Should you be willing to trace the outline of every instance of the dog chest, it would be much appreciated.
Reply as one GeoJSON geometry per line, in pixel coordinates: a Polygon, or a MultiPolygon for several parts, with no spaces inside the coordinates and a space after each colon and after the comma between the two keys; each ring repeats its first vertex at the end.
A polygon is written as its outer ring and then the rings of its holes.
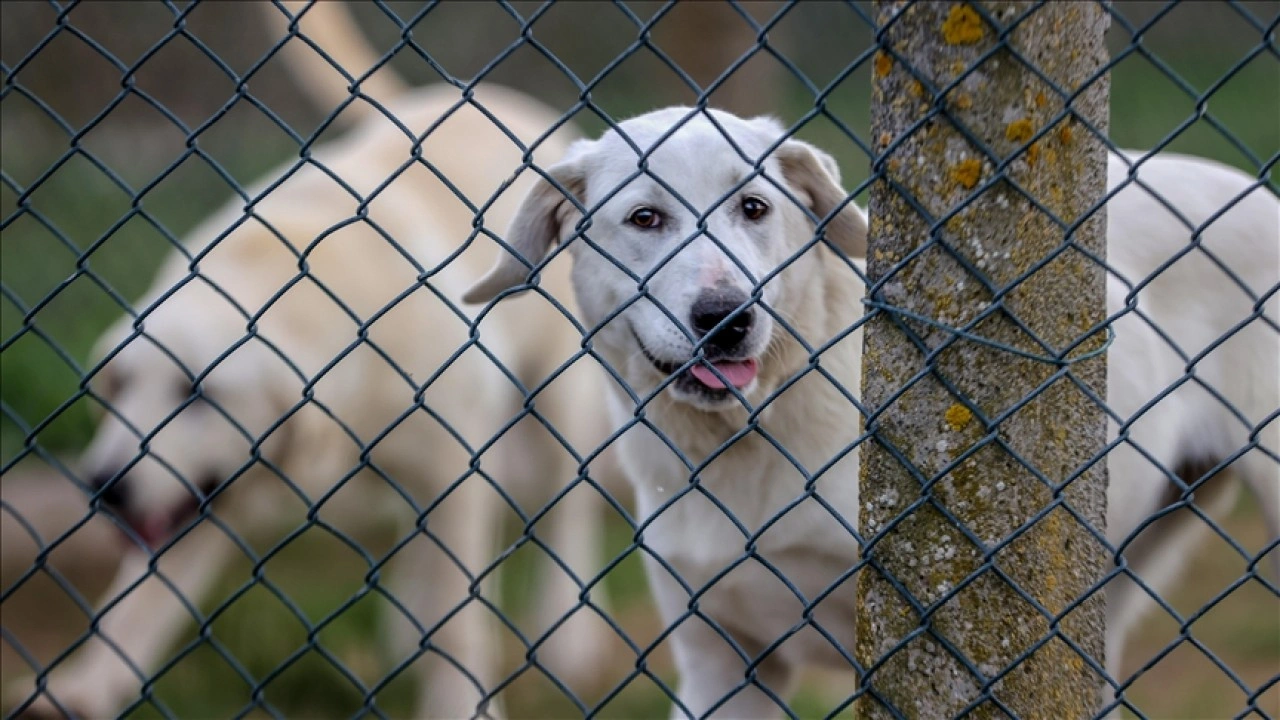
{"type": "MultiPolygon", "coordinates": [[[[852,643],[854,569],[858,556],[858,544],[851,530],[856,520],[856,460],[852,453],[830,467],[806,491],[806,477],[782,453],[764,451],[769,444],[741,439],[741,452],[726,452],[700,470],[693,480],[687,467],[656,436],[631,433],[623,437],[622,456],[637,491],[638,520],[644,524],[641,539],[694,592],[706,590],[698,603],[706,613],[765,647],[792,631],[806,614],[813,614],[824,631],[842,642],[852,643]],[[819,606],[811,605],[820,596],[825,598],[819,606]]],[[[842,654],[815,628],[798,631],[778,651],[797,655],[796,661],[836,660],[842,654]]],[[[689,601],[686,592],[676,589],[678,607],[689,601]]],[[[668,570],[653,566],[651,574],[669,575],[668,570]]]]}

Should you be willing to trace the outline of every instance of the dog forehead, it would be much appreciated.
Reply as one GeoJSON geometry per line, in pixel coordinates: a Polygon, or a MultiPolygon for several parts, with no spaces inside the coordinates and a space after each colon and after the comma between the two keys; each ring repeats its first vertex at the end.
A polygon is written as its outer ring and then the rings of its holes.
{"type": "MultiPolygon", "coordinates": [[[[714,110],[695,114],[688,108],[668,108],[627,120],[602,135],[588,161],[588,181],[599,194],[610,193],[620,186],[655,183],[655,178],[696,204],[707,202],[702,194],[717,198],[750,175],[762,156],[774,146],[782,130],[770,121],[746,120],[714,110]],[[637,174],[642,159],[649,175],[637,174]]],[[[764,166],[766,172],[776,172],[776,160],[768,158],[764,166]]]]}
{"type": "Polygon", "coordinates": [[[151,322],[144,322],[140,331],[134,328],[132,323],[122,323],[100,343],[101,356],[114,369],[140,374],[140,379],[150,381],[158,379],[159,373],[179,372],[178,362],[190,363],[195,360],[192,356],[191,329],[184,330],[180,324],[171,321],[157,322],[155,317],[150,317],[151,322]]]}
{"type": "Polygon", "coordinates": [[[667,108],[626,120],[608,132],[605,136],[623,134],[642,151],[648,152],[659,146],[674,145],[689,148],[711,143],[710,149],[719,150],[730,148],[729,141],[741,148],[748,157],[757,158],[781,136],[781,128],[775,123],[766,119],[749,120],[716,110],[696,111],[690,108],[667,108]]]}
{"type": "Polygon", "coordinates": [[[162,372],[200,372],[237,344],[245,334],[245,320],[236,321],[237,314],[225,300],[203,292],[185,293],[179,290],[156,304],[138,318],[127,316],[118,320],[99,341],[95,356],[104,359],[110,357],[109,365],[128,371],[135,371],[147,376],[162,372]]]}

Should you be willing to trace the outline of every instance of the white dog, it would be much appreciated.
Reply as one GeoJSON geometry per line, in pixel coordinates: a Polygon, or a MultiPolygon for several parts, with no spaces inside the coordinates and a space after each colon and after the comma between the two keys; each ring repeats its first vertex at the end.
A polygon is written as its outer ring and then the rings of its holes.
{"type": "MultiPolygon", "coordinates": [[[[574,261],[574,285],[588,327],[602,324],[592,342],[628,386],[614,385],[606,397],[621,435],[620,460],[636,490],[651,583],[671,636],[680,683],[675,716],[744,718],[776,715],[800,666],[823,662],[847,669],[855,642],[855,581],[846,581],[818,604],[813,616],[823,633],[804,623],[804,600],[827,588],[857,563],[857,545],[845,526],[857,522],[857,456],[846,450],[859,434],[862,419],[850,400],[860,385],[860,333],[844,334],[860,316],[864,286],[845,258],[814,241],[814,218],[828,217],[846,200],[833,159],[801,141],[785,140],[754,174],[754,163],[782,137],[774,120],[676,108],[640,115],[594,141],[579,141],[549,174],[563,191],[544,181],[531,190],[507,238],[533,263],[561,243],[574,261]],[[821,470],[815,498],[805,497],[806,475],[821,470]],[[814,371],[805,372],[812,349],[829,344],[814,371]]],[[[1192,382],[1143,413],[1144,405],[1184,375],[1186,363],[1144,321],[1129,313],[1116,322],[1107,402],[1123,417],[1141,416],[1130,429],[1132,441],[1165,467],[1187,469],[1187,481],[1224,460],[1257,491],[1271,534],[1280,535],[1277,449],[1277,276],[1280,272],[1277,201],[1260,189],[1242,199],[1203,232],[1201,244],[1240,275],[1249,292],[1241,289],[1203,253],[1195,250],[1141,289],[1138,306],[1191,357],[1251,315],[1257,297],[1266,297],[1266,314],[1197,363],[1195,376],[1236,408],[1239,417],[1192,382]],[[1271,423],[1255,435],[1267,451],[1249,448],[1251,429],[1271,416],[1271,423]]],[[[1110,263],[1131,282],[1139,282],[1187,245],[1192,232],[1144,190],[1131,184],[1109,203],[1110,263]]],[[[1201,160],[1167,155],[1144,163],[1138,176],[1197,226],[1234,201],[1250,184],[1241,174],[1201,160]]],[[[1167,476],[1129,444],[1112,452],[1108,537],[1119,546],[1154,512],[1170,502],[1167,476]]],[[[1127,547],[1128,562],[1157,593],[1168,587],[1203,523],[1182,512],[1185,521],[1127,547]]],[[[1108,667],[1117,674],[1124,635],[1143,606],[1143,592],[1117,582],[1109,598],[1108,667]]],[[[827,239],[846,256],[865,255],[866,223],[859,209],[846,204],[824,229],[827,239]]],[[[466,297],[477,302],[524,281],[526,266],[506,256],[466,297]]],[[[1108,299],[1113,311],[1122,307],[1129,288],[1112,277],[1108,299]]],[[[1114,188],[1126,177],[1125,163],[1115,157],[1110,179],[1114,188]]],[[[1219,495],[1205,510],[1219,516],[1230,501],[1219,495]]]]}
{"type": "MultiPolygon", "coordinates": [[[[392,560],[393,594],[413,616],[391,612],[402,661],[425,647],[422,713],[451,718],[487,712],[482,700],[497,684],[494,613],[473,595],[499,554],[494,542],[501,523],[516,517],[511,501],[528,519],[578,478],[580,462],[547,428],[577,448],[595,448],[604,423],[592,414],[597,378],[583,361],[550,379],[579,350],[580,332],[545,296],[531,296],[485,314],[472,331],[478,310],[460,305],[461,294],[503,252],[488,234],[504,230],[535,175],[523,165],[526,147],[540,165],[559,159],[572,135],[553,111],[514,91],[480,87],[475,99],[505,130],[448,86],[419,90],[387,103],[395,122],[376,111],[337,143],[318,148],[306,164],[290,162],[248,192],[252,205],[235,201],[197,228],[165,264],[135,318],[122,318],[98,344],[104,363],[92,383],[107,410],[81,465],[136,542],[105,599],[98,633],[81,651],[51,671],[46,690],[27,709],[58,717],[62,709],[87,718],[109,717],[135,697],[191,614],[238,548],[236,535],[298,524],[307,516],[329,525],[341,522],[340,506],[395,505],[406,544],[392,560]]],[[[527,530],[558,555],[579,580],[545,557],[538,577],[546,585],[532,642],[542,664],[572,681],[597,665],[602,621],[582,608],[543,642],[539,636],[572,611],[600,547],[592,489],[580,483],[527,530]]],[[[543,271],[542,291],[572,309],[567,262],[543,271]]],[[[30,699],[31,684],[14,689],[30,699]]]]}

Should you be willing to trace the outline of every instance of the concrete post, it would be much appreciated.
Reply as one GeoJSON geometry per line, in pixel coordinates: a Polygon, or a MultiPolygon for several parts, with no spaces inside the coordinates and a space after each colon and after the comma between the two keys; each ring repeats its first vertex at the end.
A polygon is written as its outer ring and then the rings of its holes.
{"type": "Polygon", "coordinates": [[[1078,2],[880,3],[875,6],[884,48],[873,62],[872,136],[882,180],[871,190],[869,262],[871,304],[882,308],[866,326],[863,393],[877,437],[862,447],[860,518],[871,562],[859,577],[858,661],[869,668],[858,717],[894,717],[886,702],[908,718],[950,718],[974,705],[972,717],[1087,718],[1099,709],[1105,682],[1080,653],[1103,665],[1104,607],[1100,592],[1083,599],[1103,574],[1108,554],[1083,523],[1104,532],[1107,474],[1102,461],[1079,473],[1104,446],[1106,423],[1103,411],[1076,383],[1105,398],[1104,333],[1088,332],[1105,318],[1105,272],[1077,250],[1062,247],[1070,226],[1069,242],[1105,259],[1103,213],[1074,226],[1105,194],[1106,148],[1077,118],[1059,119],[1065,104],[1103,133],[1107,126],[1109,85],[1105,78],[1084,85],[1107,61],[1103,37],[1110,16],[1100,4],[1078,2]],[[1051,487],[1076,477],[1061,493],[1051,487]],[[939,325],[966,330],[963,337],[939,325]]]}

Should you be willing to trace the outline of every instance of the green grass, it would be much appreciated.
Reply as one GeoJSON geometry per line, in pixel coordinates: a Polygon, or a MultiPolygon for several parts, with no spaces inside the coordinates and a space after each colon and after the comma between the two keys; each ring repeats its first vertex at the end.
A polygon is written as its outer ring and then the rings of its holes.
{"type": "MultiPolygon", "coordinates": [[[[91,271],[129,302],[141,296],[170,242],[140,217],[133,218],[84,259],[77,257],[130,210],[132,200],[83,159],[73,159],[32,195],[29,202],[55,226],[62,240],[28,216],[5,228],[0,246],[0,281],[21,303],[0,299],[0,337],[8,339],[31,327],[0,354],[0,465],[10,462],[31,441],[56,454],[72,454],[85,445],[93,428],[87,401],[73,403],[51,420],[49,416],[76,394],[95,339],[122,312],[117,302],[78,270],[91,271]],[[32,438],[23,427],[43,426],[32,438]],[[44,305],[29,318],[30,307],[44,305]]],[[[308,628],[267,589],[256,585],[219,614],[212,633],[251,677],[272,676],[308,638],[308,628]]],[[[312,622],[325,616],[360,592],[364,562],[317,533],[309,533],[268,564],[268,575],[312,622]]],[[[1122,146],[1142,148],[1161,141],[1194,111],[1194,102],[1151,65],[1136,57],[1121,64],[1113,76],[1111,135],[1122,146]]],[[[250,701],[249,689],[236,670],[206,644],[173,666],[155,684],[155,697],[180,717],[227,717],[250,701]]],[[[1214,94],[1208,107],[1244,144],[1266,159],[1280,151],[1280,86],[1273,57],[1268,64],[1253,63],[1214,94]]],[[[266,687],[265,700],[294,718],[347,716],[362,707],[361,693],[328,660],[313,652],[287,664],[266,687]]],[[[178,238],[231,195],[224,182],[197,165],[185,167],[155,187],[141,203],[178,238]]],[[[374,678],[388,665],[377,649],[379,599],[370,596],[350,607],[317,636],[322,645],[344,664],[374,678]]],[[[658,623],[648,602],[639,556],[632,554],[605,580],[606,593],[627,630],[658,623]]],[[[868,177],[868,158],[833,125],[820,120],[804,128],[799,135],[833,151],[844,169],[846,186],[852,188],[868,177]]],[[[1202,119],[1178,136],[1168,149],[1216,158],[1256,174],[1245,156],[1202,119]]],[[[253,177],[291,154],[287,143],[272,138],[223,148],[224,161],[237,177],[253,177]]],[[[574,707],[544,682],[514,686],[507,707],[518,717],[556,717],[571,714],[574,707]]],[[[648,680],[639,679],[605,708],[602,716],[643,718],[665,714],[666,697],[648,680]]],[[[866,73],[831,98],[830,109],[865,138],[868,122],[866,73]]],[[[1256,632],[1256,625],[1236,623],[1226,630],[1233,657],[1241,662],[1275,661],[1276,645],[1256,632]]],[[[520,614],[535,572],[522,550],[507,564],[500,603],[513,614],[520,614]]],[[[60,148],[9,145],[3,151],[4,171],[16,178],[35,178],[60,148]]],[[[1176,65],[1196,88],[1210,87],[1232,60],[1194,56],[1176,65]]],[[[414,695],[413,681],[407,675],[390,684],[377,698],[378,706],[393,714],[405,714],[414,695]]],[[[830,692],[811,686],[797,700],[795,710],[803,717],[819,717],[832,702],[830,692]]],[[[247,560],[231,571],[214,597],[227,597],[250,578],[247,560]]],[[[616,98],[620,117],[652,107],[640,93],[616,98]]],[[[799,118],[813,99],[793,94],[782,118],[799,118]]],[[[8,217],[17,207],[18,196],[6,186],[0,190],[0,216],[8,217]]],[[[610,548],[626,548],[630,530],[616,522],[611,527],[610,548]]],[[[652,663],[669,683],[672,676],[668,659],[658,655],[652,663]]],[[[133,717],[160,717],[158,710],[144,705],[133,717]]],[[[635,662],[633,657],[619,657],[618,678],[635,662]]],[[[1157,698],[1165,690],[1142,690],[1157,698]]]]}
{"type": "MultiPolygon", "coordinates": [[[[290,607],[265,585],[251,582],[251,564],[244,558],[229,571],[206,609],[219,606],[235,596],[210,626],[214,636],[247,675],[262,686],[264,700],[273,707],[298,717],[351,716],[364,705],[363,694],[336,662],[371,685],[390,665],[376,654],[380,615],[388,603],[374,594],[364,594],[362,578],[369,567],[334,537],[315,529],[289,545],[265,565],[265,578],[294,607],[290,607]],[[315,650],[306,651],[316,627],[344,606],[344,610],[314,634],[315,646],[324,650],[328,657],[315,650]]],[[[181,717],[230,717],[252,702],[252,686],[212,647],[204,643],[158,679],[154,695],[166,710],[181,717]]],[[[412,707],[414,689],[410,675],[403,675],[377,694],[377,707],[403,717],[412,707]]],[[[143,705],[129,716],[136,718],[163,717],[155,706],[143,705]]],[[[368,538],[370,547],[385,550],[388,538],[368,538]]],[[[177,646],[185,647],[195,638],[193,628],[177,646]]]]}

